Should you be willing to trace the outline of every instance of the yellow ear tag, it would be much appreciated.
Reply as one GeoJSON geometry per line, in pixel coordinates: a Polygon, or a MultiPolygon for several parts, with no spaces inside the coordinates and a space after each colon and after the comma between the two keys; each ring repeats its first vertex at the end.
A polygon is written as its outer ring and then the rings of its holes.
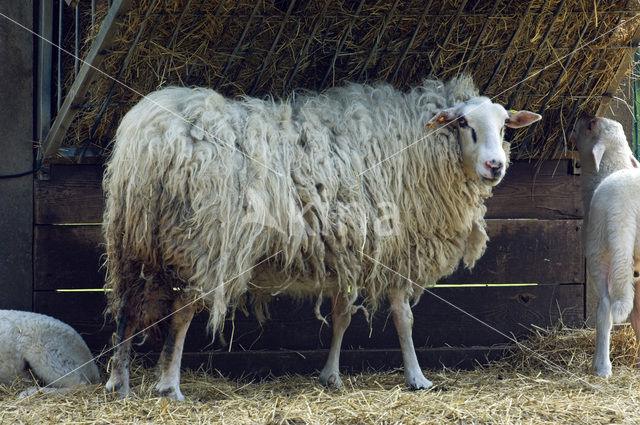
{"type": "Polygon", "coordinates": [[[512,114],[516,114],[518,111],[512,109],[513,110],[508,111],[512,114]]]}

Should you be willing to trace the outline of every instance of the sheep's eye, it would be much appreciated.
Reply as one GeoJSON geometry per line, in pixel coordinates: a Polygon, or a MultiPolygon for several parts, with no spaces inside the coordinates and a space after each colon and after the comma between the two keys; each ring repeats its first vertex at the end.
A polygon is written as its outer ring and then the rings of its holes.
{"type": "Polygon", "coordinates": [[[459,118],[458,123],[459,127],[462,128],[467,128],[468,126],[467,120],[464,118],[459,118]]]}

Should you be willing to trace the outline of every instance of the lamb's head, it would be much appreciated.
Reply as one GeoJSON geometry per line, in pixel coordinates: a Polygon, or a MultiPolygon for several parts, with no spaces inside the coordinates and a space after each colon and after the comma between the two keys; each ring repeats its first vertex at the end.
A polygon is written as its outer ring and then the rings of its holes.
{"type": "Polygon", "coordinates": [[[621,124],[613,120],[600,117],[584,116],[578,119],[570,136],[570,140],[575,144],[579,152],[583,172],[596,174],[600,172],[602,160],[606,152],[607,158],[607,164],[603,172],[607,174],[618,169],[633,167],[639,168],[638,162],[633,156],[629,147],[621,124]]]}
{"type": "Polygon", "coordinates": [[[437,123],[442,124],[450,124],[458,129],[458,140],[461,148],[463,165],[468,176],[476,177],[484,183],[493,186],[499,183],[504,176],[509,153],[504,151],[504,127],[518,128],[527,126],[539,120],[541,115],[527,111],[507,111],[501,105],[493,103],[486,97],[476,97],[452,107],[441,111],[430,120],[429,125],[437,123]]]}

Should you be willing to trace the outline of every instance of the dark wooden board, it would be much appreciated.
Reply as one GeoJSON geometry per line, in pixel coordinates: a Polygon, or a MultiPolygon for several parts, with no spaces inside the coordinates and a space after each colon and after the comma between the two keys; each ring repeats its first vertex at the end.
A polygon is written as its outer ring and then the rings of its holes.
{"type": "Polygon", "coordinates": [[[64,165],[52,164],[49,169],[48,180],[34,179],[34,220],[36,224],[92,223],[98,223],[102,221],[102,213],[104,204],[102,186],[103,167],[99,165],[64,165]]]}
{"type": "Polygon", "coordinates": [[[102,244],[101,225],[84,225],[80,226],[70,225],[36,225],[34,229],[34,290],[45,290],[79,288],[101,288],[104,283],[104,270],[101,266],[101,256],[104,251],[102,244]]]}
{"type": "MultiPolygon", "coordinates": [[[[484,346],[511,342],[507,336],[526,334],[532,325],[547,326],[554,324],[560,316],[567,326],[582,326],[584,319],[584,285],[541,285],[529,287],[435,288],[426,293],[414,308],[414,340],[416,347],[427,348],[447,346],[484,346]],[[439,298],[447,301],[468,313],[464,313],[439,298]]],[[[328,349],[331,339],[331,330],[314,317],[312,302],[297,303],[280,296],[270,304],[271,320],[261,326],[252,315],[248,317],[238,313],[233,323],[228,319],[225,324],[224,336],[230,342],[233,328],[232,351],[291,349],[296,350],[328,349]]],[[[91,348],[98,351],[109,345],[113,326],[110,322],[106,323],[103,315],[105,296],[101,293],[91,293],[38,291],[34,293],[35,311],[56,317],[70,324],[84,336],[91,348]]],[[[369,325],[361,312],[355,315],[345,335],[343,347],[347,349],[372,348],[398,348],[396,333],[386,305],[382,304],[369,325]]],[[[202,313],[193,320],[184,349],[191,352],[229,349],[217,340],[213,343],[206,331],[206,313],[202,313]]],[[[330,304],[326,300],[322,307],[322,314],[330,316],[330,304]]],[[[160,349],[157,344],[150,344],[138,350],[143,351],[160,349]]]]}
{"type": "Polygon", "coordinates": [[[581,238],[582,220],[536,220],[516,219],[514,220],[487,220],[490,239],[485,252],[471,272],[461,267],[452,275],[440,281],[440,283],[544,283],[585,283],[585,269],[581,238]]]}
{"type": "MultiPolygon", "coordinates": [[[[187,352],[183,355],[182,366],[186,368],[197,369],[203,366],[214,374],[220,373],[227,377],[247,379],[266,378],[291,374],[313,374],[312,379],[317,379],[317,375],[324,365],[328,355],[328,350],[285,350],[269,351],[265,350],[240,352],[213,351],[196,353],[187,352]]],[[[514,349],[510,346],[496,346],[492,347],[455,347],[421,348],[415,349],[421,368],[439,369],[443,367],[459,369],[472,369],[478,365],[499,359],[514,349]]],[[[342,376],[367,371],[388,371],[396,369],[397,377],[397,385],[404,385],[402,370],[402,355],[400,349],[356,349],[354,350],[342,350],[340,358],[340,367],[342,376]]],[[[143,358],[143,363],[150,368],[157,363],[157,355],[148,355],[143,358]]],[[[426,378],[432,378],[426,371],[426,378]]]]}
{"type": "Polygon", "coordinates": [[[493,191],[494,195],[485,202],[488,208],[486,218],[528,218],[551,219],[579,219],[583,217],[583,211],[580,188],[580,176],[570,174],[571,161],[567,159],[543,161],[540,165],[535,162],[517,161],[510,166],[503,181],[493,191]]]}
{"type": "MultiPolygon", "coordinates": [[[[466,283],[584,283],[584,265],[580,236],[582,220],[488,220],[489,241],[486,253],[478,262],[472,273],[462,268],[440,283],[466,283]]],[[[41,226],[35,226],[35,238],[34,287],[38,290],[48,290],[64,288],[101,288],[104,281],[104,272],[99,270],[102,239],[99,226],[41,226]]]]}
{"type": "MultiPolygon", "coordinates": [[[[494,196],[487,201],[488,211],[487,218],[520,218],[569,219],[582,218],[582,206],[580,198],[579,176],[569,175],[570,160],[544,161],[537,170],[535,162],[516,161],[511,165],[503,182],[494,189],[494,196]]],[[[72,165],[52,164],[50,168],[49,180],[36,180],[34,202],[35,224],[94,223],[101,222],[103,205],[102,180],[103,167],[99,165],[72,165]]]]}

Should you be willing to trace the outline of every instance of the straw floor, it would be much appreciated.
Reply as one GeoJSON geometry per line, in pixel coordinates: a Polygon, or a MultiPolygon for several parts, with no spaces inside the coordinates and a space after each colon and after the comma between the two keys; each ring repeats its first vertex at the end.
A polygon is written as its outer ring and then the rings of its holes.
{"type": "Polygon", "coordinates": [[[591,376],[589,369],[593,347],[594,331],[561,329],[538,332],[512,355],[498,362],[468,371],[449,370],[426,370],[427,376],[438,386],[438,390],[411,392],[406,390],[400,372],[372,373],[344,376],[345,390],[327,390],[319,385],[316,376],[287,376],[261,382],[243,382],[201,372],[184,372],[182,380],[182,390],[188,400],[181,403],[156,397],[153,391],[153,372],[134,368],[132,375],[133,396],[123,400],[105,394],[102,386],[94,386],[63,395],[37,395],[28,399],[17,399],[16,395],[26,384],[17,382],[10,386],[0,388],[0,423],[111,424],[136,424],[140,423],[169,424],[418,424],[477,424],[640,423],[640,371],[632,367],[637,347],[630,327],[622,327],[614,332],[612,339],[613,376],[607,380],[591,376]]]}

